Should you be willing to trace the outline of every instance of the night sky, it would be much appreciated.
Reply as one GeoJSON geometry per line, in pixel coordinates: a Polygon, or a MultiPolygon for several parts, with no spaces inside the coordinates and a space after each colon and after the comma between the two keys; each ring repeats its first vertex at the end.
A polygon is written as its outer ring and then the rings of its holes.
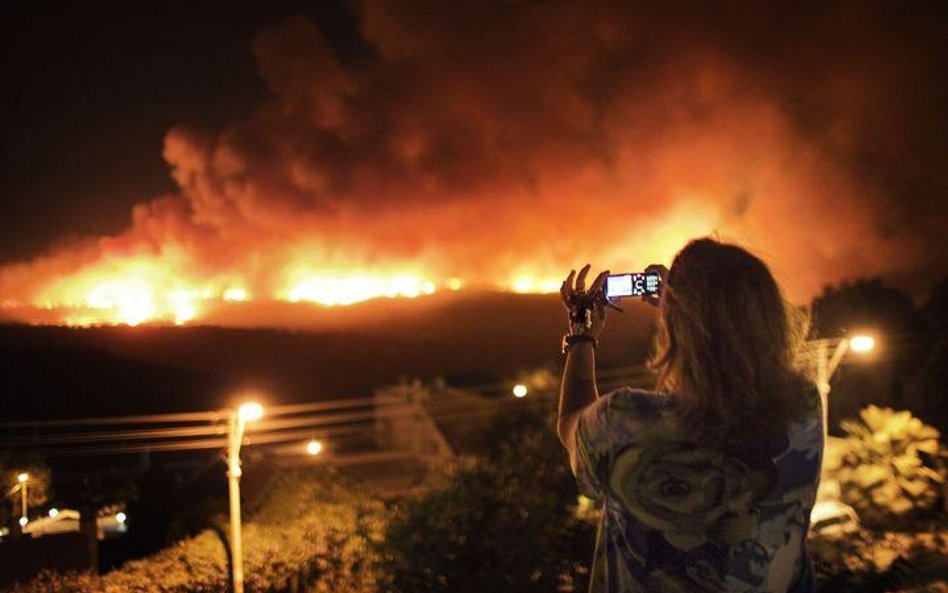
{"type": "Polygon", "coordinates": [[[0,299],[9,305],[72,306],[89,300],[102,283],[136,281],[158,301],[180,287],[245,288],[256,297],[284,299],[306,278],[335,278],[357,270],[409,275],[441,287],[455,276],[468,284],[543,290],[577,263],[629,269],[668,259],[689,238],[712,233],[748,246],[771,262],[793,299],[808,299],[826,284],[873,275],[904,287],[920,300],[948,268],[948,3],[939,1],[723,2],[574,2],[353,0],[326,2],[19,2],[3,19],[2,163],[0,172],[0,299]]]}
{"type": "Polygon", "coordinates": [[[340,1],[255,1],[219,2],[94,0],[79,2],[36,1],[15,3],[6,9],[2,25],[2,60],[5,83],[0,99],[3,134],[0,173],[0,261],[27,259],[44,251],[64,237],[118,233],[128,226],[131,208],[136,203],[176,189],[161,151],[165,133],[179,123],[193,121],[216,127],[244,115],[267,96],[267,88],[258,75],[251,51],[252,38],[260,29],[300,13],[318,22],[337,52],[348,59],[360,52],[353,14],[340,1]]]}

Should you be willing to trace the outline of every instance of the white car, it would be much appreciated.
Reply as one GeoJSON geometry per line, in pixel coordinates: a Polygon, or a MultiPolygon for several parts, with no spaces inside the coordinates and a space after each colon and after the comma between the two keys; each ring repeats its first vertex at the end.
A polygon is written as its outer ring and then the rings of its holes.
{"type": "Polygon", "coordinates": [[[818,534],[828,536],[832,538],[841,537],[854,533],[859,530],[860,523],[858,515],[852,507],[836,500],[823,500],[816,503],[811,512],[811,531],[818,534]]]}
{"type": "MultiPolygon", "coordinates": [[[[23,533],[35,538],[53,534],[75,532],[80,531],[79,520],[79,512],[71,509],[51,509],[48,515],[30,520],[22,529],[23,533]]],[[[126,516],[124,512],[119,511],[114,513],[98,517],[96,522],[98,540],[123,534],[127,531],[126,516]]]]}

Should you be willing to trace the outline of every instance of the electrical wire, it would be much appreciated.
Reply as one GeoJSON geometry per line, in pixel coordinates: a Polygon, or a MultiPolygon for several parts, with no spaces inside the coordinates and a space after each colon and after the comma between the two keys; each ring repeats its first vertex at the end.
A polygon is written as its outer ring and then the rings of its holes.
{"type": "Polygon", "coordinates": [[[228,410],[216,410],[212,411],[143,415],[102,417],[96,418],[81,418],[29,421],[12,421],[0,422],[0,429],[11,428],[33,428],[63,426],[88,426],[118,424],[170,423],[204,421],[217,421],[227,419],[228,410]]]}
{"type": "MultiPolygon", "coordinates": [[[[44,457],[54,458],[92,456],[107,456],[142,453],[174,452],[207,449],[224,449],[227,445],[227,438],[218,438],[214,439],[194,439],[189,441],[150,443],[64,449],[44,451],[44,457]]],[[[295,441],[307,441],[311,439],[332,439],[334,443],[338,440],[366,435],[366,431],[360,428],[315,431],[311,430],[303,430],[292,432],[256,435],[251,434],[245,435],[243,446],[248,446],[295,441]]]]}
{"type": "MultiPolygon", "coordinates": [[[[101,442],[144,441],[130,444],[116,444],[75,449],[76,454],[111,454],[138,452],[175,451],[221,447],[226,444],[224,437],[200,439],[196,437],[216,437],[226,430],[222,423],[234,413],[228,410],[37,421],[0,422],[0,428],[12,432],[16,429],[31,429],[32,435],[11,435],[1,442],[4,447],[21,448],[54,445],[81,445],[101,442]],[[71,428],[190,423],[206,422],[210,425],[150,428],[47,434],[35,434],[38,429],[58,427],[71,428]]],[[[248,427],[249,443],[283,442],[320,429],[325,432],[342,429],[350,432],[363,434],[377,422],[415,412],[414,408],[399,399],[390,400],[379,396],[339,399],[311,403],[268,406],[266,419],[248,427]],[[314,412],[338,411],[333,414],[314,414],[314,412]],[[291,428],[300,429],[295,432],[283,432],[291,428]]],[[[448,420],[454,418],[482,419],[495,416],[504,411],[550,405],[556,398],[554,391],[534,390],[528,401],[506,398],[474,404],[470,401],[440,401],[429,399],[423,405],[426,412],[437,420],[448,420]]],[[[600,389],[605,392],[624,385],[647,385],[655,376],[646,366],[640,364],[599,370],[597,374],[600,389]]],[[[931,341],[928,337],[916,334],[888,335],[885,343],[887,351],[921,346],[931,341]]],[[[508,390],[514,382],[502,382],[447,389],[462,392],[496,393],[508,390]]],[[[829,351],[848,338],[826,338],[807,342],[802,352],[810,355],[825,346],[829,351]]],[[[47,455],[61,455],[61,451],[43,451],[47,455]]]]}
{"type": "MultiPolygon", "coordinates": [[[[212,436],[224,434],[225,428],[220,425],[184,427],[69,434],[37,435],[33,434],[7,438],[2,444],[9,448],[18,448],[51,445],[80,444],[106,441],[171,439],[182,437],[212,436]]],[[[367,410],[363,412],[298,417],[285,419],[267,420],[252,425],[255,432],[280,430],[288,428],[307,427],[312,428],[361,422],[368,425],[380,419],[414,413],[410,407],[404,407],[404,402],[391,402],[382,406],[382,410],[367,410]]],[[[431,411],[444,415],[448,410],[446,406],[467,413],[472,413],[470,402],[430,402],[431,411]]],[[[507,405],[518,405],[517,401],[504,400],[485,402],[486,409],[492,411],[507,405]]],[[[346,400],[337,400],[321,407],[325,409],[341,409],[347,404],[346,400]]],[[[631,379],[640,378],[640,375],[632,375],[610,383],[624,383],[631,379]]],[[[293,406],[284,408],[297,412],[310,407],[293,406]]],[[[375,400],[371,398],[362,398],[363,405],[375,400]]],[[[143,444],[139,447],[155,447],[150,444],[143,444]]]]}

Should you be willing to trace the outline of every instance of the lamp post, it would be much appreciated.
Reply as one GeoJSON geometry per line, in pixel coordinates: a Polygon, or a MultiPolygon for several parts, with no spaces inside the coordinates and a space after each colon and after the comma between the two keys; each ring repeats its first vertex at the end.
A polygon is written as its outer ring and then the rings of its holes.
{"type": "Polygon", "coordinates": [[[824,433],[827,429],[828,415],[828,397],[831,390],[831,379],[847,351],[851,350],[858,353],[865,353],[871,351],[875,346],[875,339],[871,336],[863,334],[857,334],[839,341],[832,353],[829,352],[829,344],[827,340],[820,340],[818,344],[817,373],[816,385],[822,402],[824,433]]]}
{"type": "Polygon", "coordinates": [[[231,560],[233,593],[244,593],[242,553],[241,513],[240,500],[240,485],[241,467],[239,454],[245,430],[247,423],[257,420],[263,416],[263,408],[259,403],[250,402],[242,404],[236,411],[231,411],[228,418],[228,436],[227,469],[229,497],[231,539],[231,560]]]}
{"type": "Polygon", "coordinates": [[[28,484],[30,477],[29,473],[25,472],[17,474],[17,479],[19,486],[21,497],[21,514],[19,522],[23,528],[28,522],[28,484]]]}

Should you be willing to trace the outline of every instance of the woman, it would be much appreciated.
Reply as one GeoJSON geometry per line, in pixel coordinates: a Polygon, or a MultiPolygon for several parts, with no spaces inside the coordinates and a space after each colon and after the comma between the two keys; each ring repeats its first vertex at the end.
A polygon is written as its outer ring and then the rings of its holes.
{"type": "Polygon", "coordinates": [[[583,493],[604,503],[591,576],[591,592],[810,592],[814,584],[804,541],[818,484],[823,444],[823,423],[818,393],[795,368],[797,336],[791,313],[765,263],[742,248],[708,239],[693,240],[677,255],[669,272],[657,266],[663,275],[658,334],[652,365],[659,375],[655,393],[627,388],[599,397],[595,381],[595,347],[605,322],[607,303],[601,292],[608,272],[602,272],[586,291],[587,266],[565,280],[560,294],[570,312],[570,332],[563,338],[567,356],[561,391],[558,432],[583,493]]]}

